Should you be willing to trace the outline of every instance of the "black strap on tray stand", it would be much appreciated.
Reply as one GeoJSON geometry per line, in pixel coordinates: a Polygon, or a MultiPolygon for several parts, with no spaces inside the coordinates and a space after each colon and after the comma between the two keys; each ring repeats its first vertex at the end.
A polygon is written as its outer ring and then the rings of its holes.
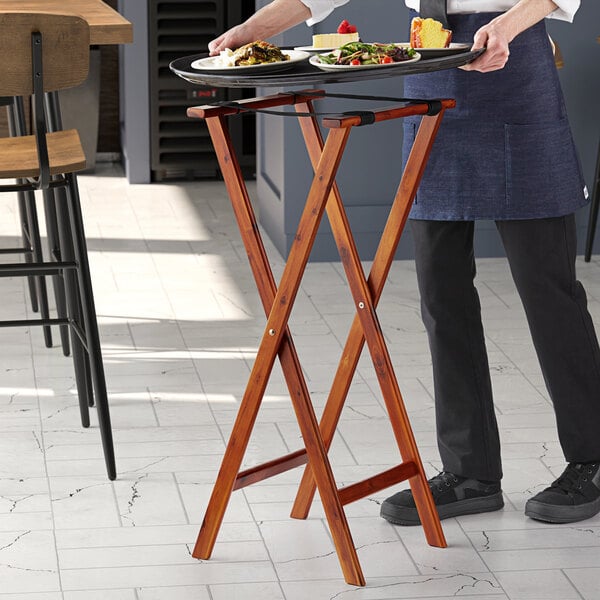
{"type": "MultiPolygon", "coordinates": [[[[244,106],[244,104],[233,101],[218,101],[206,104],[209,106],[219,106],[237,109],[238,113],[249,112],[281,116],[287,116],[296,118],[301,117],[332,117],[341,115],[348,116],[361,116],[361,122],[358,126],[371,124],[375,122],[375,116],[372,111],[364,110],[360,110],[346,111],[342,113],[336,112],[301,112],[283,111],[264,109],[255,109],[244,106]]],[[[336,98],[372,101],[381,101],[411,104],[417,104],[428,103],[428,116],[433,116],[439,113],[442,108],[441,100],[435,99],[421,99],[380,96],[333,93],[319,91],[312,94],[311,92],[303,92],[303,96],[310,95],[314,95],[314,99],[331,98],[336,98]]],[[[292,91],[290,94],[294,95],[292,91]]]]}

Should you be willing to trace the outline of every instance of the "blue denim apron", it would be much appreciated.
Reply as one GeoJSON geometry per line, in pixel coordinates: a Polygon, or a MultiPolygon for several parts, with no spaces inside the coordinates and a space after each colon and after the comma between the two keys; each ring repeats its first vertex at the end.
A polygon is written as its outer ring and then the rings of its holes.
{"type": "MultiPolygon", "coordinates": [[[[455,69],[405,77],[405,96],[415,98],[451,97],[457,99],[457,107],[446,112],[411,213],[411,218],[432,220],[525,219],[564,216],[587,204],[584,180],[568,122],[563,98],[544,21],[521,33],[511,44],[509,61],[504,69],[486,74],[455,69]]],[[[472,42],[474,33],[499,13],[480,13],[465,15],[448,15],[454,42],[472,42]]],[[[415,116],[404,121],[404,160],[411,146],[421,118],[415,116]]]]}

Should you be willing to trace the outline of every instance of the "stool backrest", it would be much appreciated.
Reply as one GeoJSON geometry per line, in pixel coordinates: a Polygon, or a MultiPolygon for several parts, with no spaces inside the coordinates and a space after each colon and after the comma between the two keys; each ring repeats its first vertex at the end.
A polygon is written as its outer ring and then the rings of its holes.
{"type": "Polygon", "coordinates": [[[42,39],[43,74],[43,91],[52,91],[77,86],[87,78],[89,66],[89,26],[83,18],[73,15],[64,15],[44,13],[28,13],[16,11],[1,11],[0,16],[0,96],[27,96],[33,94],[32,71],[32,32],[40,32],[42,39]]]}

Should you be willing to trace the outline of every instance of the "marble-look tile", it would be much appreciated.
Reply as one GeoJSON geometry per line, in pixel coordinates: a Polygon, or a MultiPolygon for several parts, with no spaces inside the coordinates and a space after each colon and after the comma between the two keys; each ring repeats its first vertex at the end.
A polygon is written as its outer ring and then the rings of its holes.
{"type": "MultiPolygon", "coordinates": [[[[185,440],[134,442],[116,441],[119,458],[158,458],[176,456],[187,456],[211,454],[223,454],[224,446],[222,439],[205,439],[199,436],[197,440],[185,440]]],[[[56,444],[46,448],[46,455],[49,460],[72,460],[75,455],[79,461],[94,458],[102,458],[103,454],[101,444],[93,444],[88,439],[88,443],[64,444],[56,444]]],[[[190,438],[195,437],[191,433],[190,438]]]]}
{"type": "Polygon", "coordinates": [[[151,588],[147,587],[136,588],[136,600],[170,600],[174,598],[178,600],[212,600],[207,587],[198,585],[196,586],[178,586],[174,587],[164,586],[151,588]]]}
{"type": "MultiPolygon", "coordinates": [[[[254,583],[231,585],[226,584],[220,585],[210,585],[211,600],[246,600],[250,599],[271,600],[286,600],[280,585],[278,582],[267,582],[263,583],[254,583]]],[[[195,600],[198,598],[202,599],[202,596],[194,595],[187,596],[178,594],[178,599],[183,600],[195,600]]],[[[147,600],[144,596],[143,600],[147,600]]]]}
{"type": "Polygon", "coordinates": [[[573,568],[571,569],[563,569],[563,572],[579,592],[581,596],[584,600],[595,600],[598,595],[598,582],[600,579],[600,568],[573,568]]]}
{"type": "Polygon", "coordinates": [[[286,600],[302,600],[306,597],[368,600],[415,600],[423,598],[441,600],[465,596],[472,600],[508,599],[496,579],[489,572],[479,573],[457,573],[444,575],[374,578],[369,578],[366,574],[367,586],[361,588],[347,585],[341,580],[316,580],[305,582],[282,582],[286,600]]]}
{"type": "MultiPolygon", "coordinates": [[[[189,562],[193,544],[187,544],[169,544],[133,546],[81,548],[62,550],[58,553],[61,569],[85,569],[172,565],[185,564],[189,562]]],[[[242,544],[238,542],[219,542],[210,560],[236,563],[258,561],[268,561],[268,555],[263,543],[259,541],[253,542],[248,541],[242,544]]]]}
{"type": "Polygon", "coordinates": [[[32,530],[20,530],[9,532],[0,532],[0,579],[3,593],[25,593],[55,591],[61,590],[52,531],[32,530]]]}
{"type": "Polygon", "coordinates": [[[0,496],[0,515],[5,514],[10,514],[17,515],[30,512],[41,512],[50,510],[49,496],[46,492],[45,494],[13,494],[0,496]]]}
{"type": "MultiPolygon", "coordinates": [[[[6,429],[2,424],[3,433],[0,439],[0,478],[10,478],[16,475],[20,478],[41,477],[45,476],[45,464],[42,436],[38,430],[11,431],[10,423],[6,429]]],[[[39,416],[35,417],[39,422],[39,416]]]]}
{"type": "Polygon", "coordinates": [[[94,591],[90,590],[80,591],[68,591],[64,592],[64,600],[137,600],[135,592],[133,589],[114,590],[105,589],[103,590],[98,590],[94,591]]]}
{"type": "Polygon", "coordinates": [[[11,594],[13,593],[2,594],[2,600],[64,600],[62,592],[57,591],[55,592],[25,593],[19,593],[11,594]]]}
{"type": "Polygon", "coordinates": [[[176,586],[181,585],[201,585],[221,583],[238,583],[268,581],[275,581],[275,575],[271,563],[267,561],[262,562],[250,561],[239,563],[227,563],[212,561],[198,562],[188,556],[188,565],[185,560],[179,565],[148,566],[123,568],[123,567],[108,568],[63,570],[62,575],[63,589],[68,590],[75,590],[83,588],[94,590],[111,588],[176,586]]]}
{"type": "Polygon", "coordinates": [[[260,529],[268,549],[280,580],[319,579],[340,576],[340,567],[335,550],[325,524],[319,520],[300,521],[292,520],[278,522],[269,521],[260,524],[260,529]],[[289,542],[294,539],[294,543],[289,542]]]}
{"type": "Polygon", "coordinates": [[[503,589],[511,600],[580,600],[580,595],[562,571],[545,569],[537,572],[533,570],[496,573],[496,578],[503,589]]]}
{"type": "Polygon", "coordinates": [[[121,477],[113,484],[119,510],[121,523],[124,526],[161,525],[182,524],[188,521],[180,496],[176,481],[171,473],[159,474],[139,472],[121,477]]]}
{"type": "Polygon", "coordinates": [[[421,528],[409,527],[399,527],[395,528],[398,535],[406,547],[419,572],[423,574],[460,573],[479,573],[487,571],[486,564],[482,561],[481,556],[474,548],[469,538],[454,519],[448,519],[443,522],[443,530],[448,546],[444,548],[439,548],[428,545],[423,532],[421,528]]]}
{"type": "Polygon", "coordinates": [[[546,524],[539,528],[503,531],[486,531],[469,533],[469,536],[477,550],[481,552],[535,549],[569,548],[585,547],[592,548],[600,546],[600,526],[588,524],[592,519],[580,523],[568,524],[561,526],[546,524]]]}
{"type": "Polygon", "coordinates": [[[592,551],[586,547],[567,547],[563,548],[510,550],[481,553],[481,557],[489,569],[493,572],[512,571],[520,569],[523,565],[527,565],[528,570],[557,569],[591,567],[595,568],[600,567],[600,553],[592,551]]]}
{"type": "MultiPolygon", "coordinates": [[[[200,522],[202,519],[210,498],[213,491],[214,483],[205,483],[197,480],[193,472],[187,473],[179,473],[177,477],[179,488],[186,512],[192,522],[200,522]]],[[[225,514],[224,520],[227,522],[240,521],[242,522],[254,520],[247,502],[243,494],[239,491],[234,491],[231,495],[225,514]]]]}
{"type": "Polygon", "coordinates": [[[51,511],[46,512],[16,512],[0,513],[0,531],[31,530],[51,530],[53,527],[53,521],[51,511]]]}
{"type": "Polygon", "coordinates": [[[121,524],[121,520],[112,483],[104,476],[93,477],[89,476],[75,477],[55,477],[51,479],[51,497],[56,529],[87,527],[91,522],[96,527],[117,526],[121,524]]]}

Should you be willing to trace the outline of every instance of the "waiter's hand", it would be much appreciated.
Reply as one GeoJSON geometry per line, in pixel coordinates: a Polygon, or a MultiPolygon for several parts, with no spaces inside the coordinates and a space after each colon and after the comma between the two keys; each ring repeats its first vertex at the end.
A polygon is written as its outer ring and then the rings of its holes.
{"type": "Polygon", "coordinates": [[[300,0],[272,0],[244,22],[230,29],[209,43],[208,47],[211,55],[216,55],[226,48],[234,50],[245,44],[258,40],[265,40],[288,29],[308,19],[311,15],[309,8],[300,0]]]}
{"type": "Polygon", "coordinates": [[[485,52],[473,61],[461,67],[463,70],[472,71],[487,72],[502,69],[508,61],[509,55],[509,39],[500,26],[493,21],[481,28],[476,32],[471,50],[477,50],[485,48],[485,52]]]}
{"type": "Polygon", "coordinates": [[[211,55],[217,55],[223,50],[227,48],[234,50],[247,43],[254,41],[253,33],[249,31],[246,23],[243,23],[228,30],[215,39],[208,43],[208,48],[211,55]]]}

